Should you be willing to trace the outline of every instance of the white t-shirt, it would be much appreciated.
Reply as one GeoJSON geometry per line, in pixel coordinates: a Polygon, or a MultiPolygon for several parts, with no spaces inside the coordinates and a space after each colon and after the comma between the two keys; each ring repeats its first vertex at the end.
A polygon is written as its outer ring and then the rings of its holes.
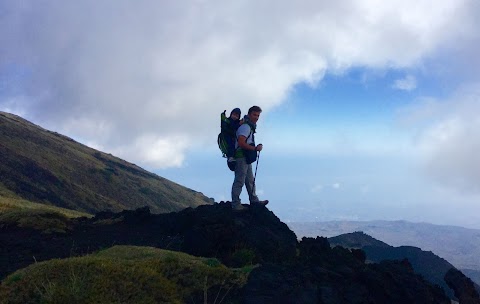
{"type": "Polygon", "coordinates": [[[236,135],[237,139],[235,146],[237,149],[238,147],[238,139],[240,136],[244,136],[247,138],[246,143],[249,144],[254,143],[253,140],[253,133],[251,136],[250,134],[252,131],[250,127],[247,123],[243,124],[237,129],[236,135]]]}

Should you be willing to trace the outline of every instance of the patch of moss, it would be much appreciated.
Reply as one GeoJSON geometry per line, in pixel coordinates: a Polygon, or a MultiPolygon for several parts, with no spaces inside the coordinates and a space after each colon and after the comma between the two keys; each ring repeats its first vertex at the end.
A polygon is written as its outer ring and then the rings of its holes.
{"type": "Polygon", "coordinates": [[[62,214],[68,218],[87,217],[93,216],[90,214],[73,210],[54,206],[37,203],[22,199],[14,198],[6,196],[2,196],[0,192],[0,214],[15,210],[36,210],[56,212],[62,214]]]}
{"type": "Polygon", "coordinates": [[[23,273],[14,280],[9,276],[2,285],[0,291],[0,298],[5,299],[5,303],[180,303],[175,286],[160,274],[146,267],[137,267],[108,259],[91,257],[87,258],[73,258],[65,260],[57,260],[36,264],[22,271],[23,273]]]}
{"type": "Polygon", "coordinates": [[[24,228],[31,228],[42,231],[44,233],[53,233],[51,232],[65,233],[68,229],[68,225],[69,219],[64,215],[57,212],[47,210],[35,209],[16,209],[0,214],[0,227],[8,226],[12,225],[24,228]]]}
{"type": "Polygon", "coordinates": [[[58,260],[53,260],[35,264],[14,273],[7,277],[0,286],[0,303],[163,303],[221,303],[231,301],[229,297],[246,283],[249,271],[228,268],[212,259],[195,257],[179,252],[175,252],[148,247],[122,246],[116,246],[88,256],[58,260]]]}
{"type": "Polygon", "coordinates": [[[99,255],[106,255],[110,257],[125,260],[127,259],[142,260],[147,264],[149,268],[154,269],[162,274],[177,286],[183,302],[189,299],[199,299],[204,300],[205,294],[212,294],[219,297],[223,297],[229,294],[232,289],[238,289],[246,283],[249,272],[242,269],[232,269],[228,268],[215,259],[209,258],[194,257],[182,252],[176,252],[148,247],[120,246],[115,246],[97,254],[99,255]]]}

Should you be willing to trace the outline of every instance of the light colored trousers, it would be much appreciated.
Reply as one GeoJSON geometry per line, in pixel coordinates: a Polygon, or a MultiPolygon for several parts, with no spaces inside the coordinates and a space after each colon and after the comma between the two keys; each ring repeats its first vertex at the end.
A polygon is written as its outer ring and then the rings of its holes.
{"type": "Polygon", "coordinates": [[[249,196],[250,203],[255,203],[259,201],[259,199],[256,194],[256,189],[255,189],[253,172],[252,168],[252,164],[247,164],[245,158],[237,158],[236,161],[235,174],[235,178],[232,187],[232,206],[236,206],[241,204],[240,195],[242,191],[243,186],[245,185],[249,196]]]}

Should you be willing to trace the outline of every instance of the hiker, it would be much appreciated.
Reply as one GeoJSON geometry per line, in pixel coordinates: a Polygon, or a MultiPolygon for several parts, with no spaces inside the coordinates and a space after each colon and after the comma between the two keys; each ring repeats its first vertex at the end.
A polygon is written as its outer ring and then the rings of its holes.
{"type": "Polygon", "coordinates": [[[265,206],[268,202],[267,200],[263,201],[260,201],[256,194],[254,179],[252,168],[252,163],[257,160],[257,153],[263,149],[263,144],[255,145],[254,135],[256,131],[256,124],[262,111],[260,107],[256,106],[252,106],[244,118],[244,122],[238,129],[236,133],[237,140],[235,158],[236,158],[235,177],[232,187],[232,208],[236,210],[242,210],[246,208],[241,204],[240,195],[245,184],[249,197],[250,205],[254,205],[256,204],[265,206]]]}
{"type": "Polygon", "coordinates": [[[229,117],[227,118],[225,114],[226,110],[221,114],[221,131],[227,144],[226,155],[228,162],[234,162],[235,160],[234,156],[235,152],[236,140],[236,132],[240,125],[241,125],[242,121],[240,121],[241,114],[241,110],[238,108],[234,108],[231,112],[229,117]]]}

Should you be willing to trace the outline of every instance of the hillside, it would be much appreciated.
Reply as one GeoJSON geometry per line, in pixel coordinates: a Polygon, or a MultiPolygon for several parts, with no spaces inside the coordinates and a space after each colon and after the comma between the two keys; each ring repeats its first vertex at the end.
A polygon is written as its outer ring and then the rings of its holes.
{"type": "Polygon", "coordinates": [[[368,235],[362,232],[354,232],[340,235],[335,237],[329,237],[329,243],[333,246],[340,246],[348,248],[361,248],[367,246],[377,247],[382,248],[387,248],[391,247],[391,246],[368,235]]]}
{"type": "Polygon", "coordinates": [[[376,239],[387,243],[393,246],[410,246],[419,247],[424,250],[431,251],[449,262],[460,270],[465,269],[476,270],[480,271],[480,230],[453,226],[439,225],[424,223],[415,223],[404,221],[330,221],[328,222],[320,222],[288,223],[289,227],[300,237],[305,236],[313,237],[317,236],[331,237],[356,231],[362,231],[376,239]]]}
{"type": "MultiPolygon", "coordinates": [[[[304,238],[300,242],[292,231],[264,206],[247,206],[245,211],[232,210],[230,203],[211,204],[167,214],[151,214],[146,208],[118,213],[102,212],[91,218],[69,218],[51,213],[45,214],[29,223],[43,222],[42,226],[21,224],[22,217],[8,217],[9,211],[0,220],[0,280],[0,302],[13,303],[36,302],[79,297],[87,297],[90,302],[127,302],[129,297],[144,297],[146,303],[155,303],[155,300],[147,300],[146,296],[165,297],[171,302],[204,303],[345,303],[397,304],[412,303],[450,304],[450,300],[441,289],[431,284],[415,273],[408,261],[384,261],[380,263],[365,263],[364,252],[337,247],[332,249],[326,238],[304,238]],[[193,259],[186,256],[178,257],[174,254],[161,252],[151,248],[139,248],[130,246],[152,247],[185,253],[202,258],[192,267],[184,265],[193,259]],[[210,292],[220,287],[225,298],[216,298],[217,292],[210,292]],[[241,268],[248,277],[245,283],[237,269],[241,268]],[[154,284],[159,281],[163,282],[160,287],[154,284]]],[[[468,300],[469,294],[465,279],[454,272],[449,282],[468,300]]]]}
{"type": "MultiPolygon", "coordinates": [[[[329,238],[329,241],[332,246],[341,246],[351,248],[361,249],[365,252],[367,260],[378,263],[385,260],[399,260],[408,259],[416,273],[420,274],[429,281],[442,287],[450,297],[453,297],[453,292],[444,280],[445,276],[454,266],[447,261],[429,251],[424,251],[419,248],[411,246],[405,246],[393,247],[370,236],[362,232],[353,232],[329,238]]],[[[476,286],[479,291],[480,289],[478,286],[476,286]]]]}
{"type": "Polygon", "coordinates": [[[201,193],[192,190],[149,172],[135,165],[113,156],[88,147],[60,134],[46,130],[12,114],[0,112],[0,201],[19,199],[90,213],[106,210],[119,211],[147,206],[155,213],[169,212],[211,203],[213,202],[201,193]]]}

